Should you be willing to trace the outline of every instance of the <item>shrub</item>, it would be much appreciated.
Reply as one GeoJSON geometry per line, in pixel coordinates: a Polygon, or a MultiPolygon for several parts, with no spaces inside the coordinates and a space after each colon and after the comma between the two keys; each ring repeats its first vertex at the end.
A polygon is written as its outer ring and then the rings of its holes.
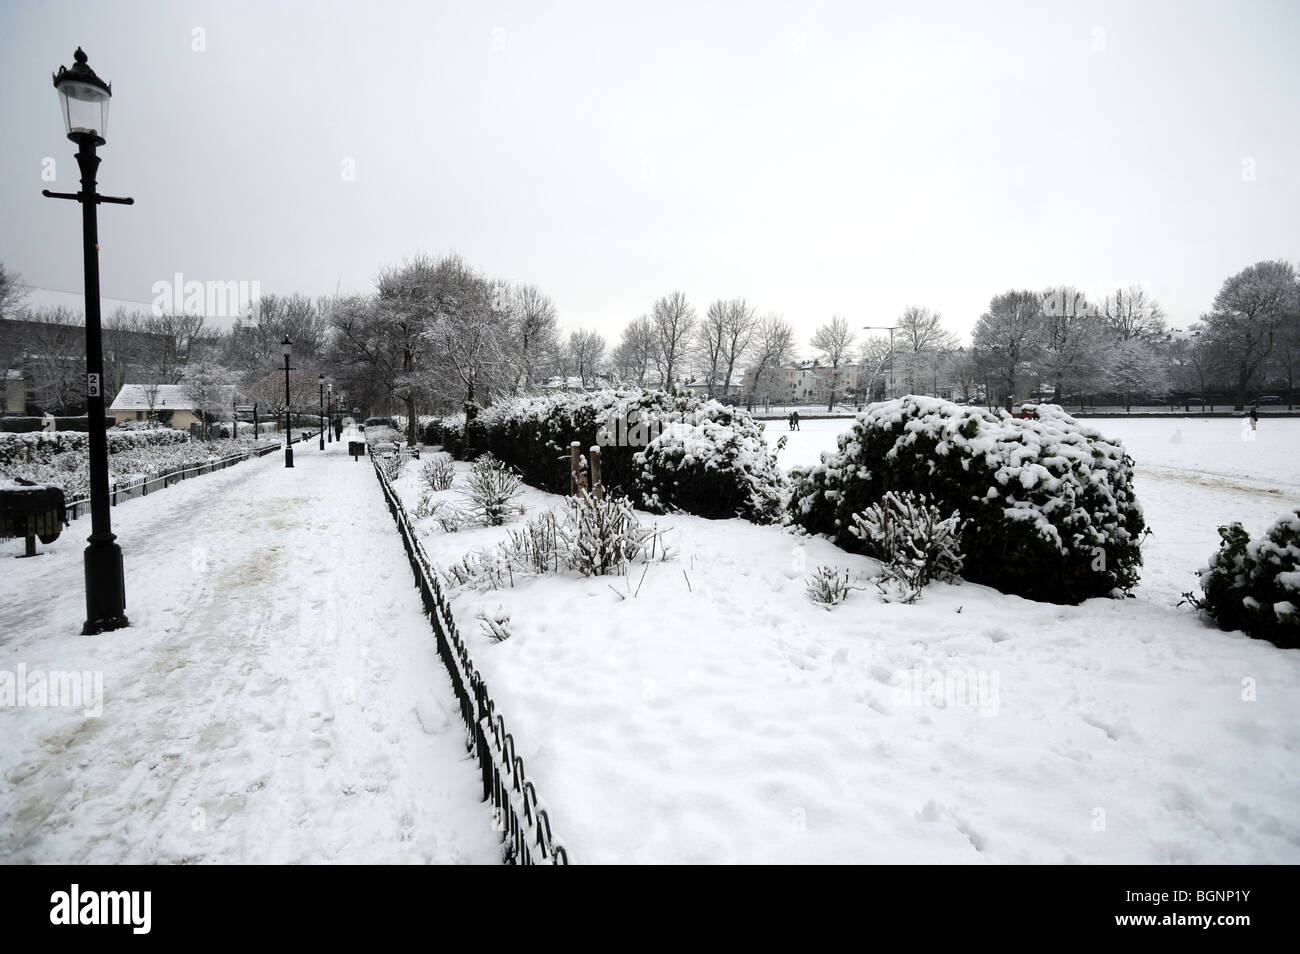
{"type": "Polygon", "coordinates": [[[641,526],[629,501],[609,496],[599,499],[584,491],[570,500],[560,533],[568,552],[568,564],[585,576],[599,576],[621,573],[628,563],[643,552],[651,532],[641,526]]]}
{"type": "Polygon", "coordinates": [[[852,584],[848,570],[840,572],[825,566],[818,566],[814,572],[806,581],[806,592],[812,601],[823,606],[827,609],[845,600],[851,591],[858,588],[852,584]]]}
{"type": "Polygon", "coordinates": [[[515,471],[489,453],[481,455],[474,462],[463,493],[473,506],[475,512],[490,526],[502,525],[510,508],[510,501],[519,496],[522,481],[515,471]]]}
{"type": "MultiPolygon", "coordinates": [[[[504,401],[482,411],[463,431],[461,457],[468,447],[481,448],[512,464],[528,482],[557,494],[570,491],[570,444],[575,440],[584,450],[600,444],[602,481],[606,489],[629,497],[636,506],[666,511],[676,509],[708,517],[744,516],[760,522],[777,518],[784,478],[762,437],[762,426],[742,410],[681,395],[638,389],[562,394],[504,401]]],[[[444,449],[452,450],[445,421],[439,430],[444,449]]]]}
{"type": "Polygon", "coordinates": [[[946,517],[923,494],[887,492],[880,502],[853,516],[850,532],[863,542],[865,550],[883,561],[885,571],[876,584],[886,598],[906,603],[915,602],[923,588],[933,579],[952,582],[960,574],[962,567],[960,514],[955,512],[946,517]]]}
{"type": "Polygon", "coordinates": [[[429,459],[423,466],[421,470],[421,479],[426,487],[431,491],[438,492],[449,490],[453,485],[455,472],[451,457],[445,454],[438,454],[429,459]]]}
{"type": "Polygon", "coordinates": [[[824,454],[821,464],[807,472],[796,472],[790,510],[794,520],[811,532],[830,534],[842,547],[861,551],[865,542],[852,532],[853,518],[892,491],[925,493],[942,513],[959,512],[966,518],[964,578],[1029,598],[1074,604],[1090,597],[1121,595],[1138,582],[1143,516],[1132,489],[1132,461],[1122,448],[1053,406],[1026,405],[1028,420],[926,397],[910,396],[870,406],[838,440],[838,452],[824,454]]]}
{"type": "Polygon", "coordinates": [[[680,510],[710,518],[741,516],[756,522],[772,522],[778,518],[783,504],[781,491],[786,481],[762,436],[761,427],[734,419],[726,423],[707,419],[696,425],[674,424],[635,457],[641,468],[638,490],[644,508],[661,512],[680,510]]]}
{"type": "Polygon", "coordinates": [[[481,612],[476,616],[485,634],[490,638],[498,642],[504,641],[512,635],[511,628],[511,615],[498,605],[496,612],[490,614],[481,612]]]}
{"type": "Polygon", "coordinates": [[[1264,539],[1254,543],[1240,522],[1220,527],[1221,546],[1208,565],[1200,571],[1199,581],[1204,593],[1204,600],[1191,600],[1223,629],[1240,629],[1252,637],[1265,639],[1282,648],[1300,648],[1300,508],[1281,517],[1270,529],[1264,539]]]}

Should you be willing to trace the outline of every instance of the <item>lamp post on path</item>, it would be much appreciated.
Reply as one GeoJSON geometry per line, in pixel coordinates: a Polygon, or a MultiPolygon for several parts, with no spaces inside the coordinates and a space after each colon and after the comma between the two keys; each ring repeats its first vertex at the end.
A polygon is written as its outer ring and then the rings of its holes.
{"type": "Polygon", "coordinates": [[[292,433],[292,427],[290,407],[290,381],[289,377],[290,369],[291,341],[287,334],[282,341],[282,350],[284,358],[285,388],[285,413],[286,417],[285,440],[285,468],[293,468],[292,433]]]}
{"type": "Polygon", "coordinates": [[[325,448],[325,429],[324,425],[325,419],[324,394],[325,388],[325,381],[323,373],[318,376],[318,381],[320,396],[320,410],[319,419],[321,426],[321,431],[319,439],[319,449],[323,451],[325,448]]]}
{"type": "Polygon", "coordinates": [[[87,55],[78,47],[73,68],[60,67],[52,82],[60,96],[67,137],[79,147],[76,156],[81,175],[81,192],[59,193],[43,190],[43,196],[79,201],[82,207],[83,255],[86,333],[87,422],[92,529],[84,555],[87,616],[81,634],[93,635],[126,627],[123,556],[111,529],[107,441],[105,432],[104,379],[98,258],[97,205],[103,203],[133,205],[133,199],[104,196],[96,192],[97,147],[104,145],[111,87],[88,66],[87,55]]]}

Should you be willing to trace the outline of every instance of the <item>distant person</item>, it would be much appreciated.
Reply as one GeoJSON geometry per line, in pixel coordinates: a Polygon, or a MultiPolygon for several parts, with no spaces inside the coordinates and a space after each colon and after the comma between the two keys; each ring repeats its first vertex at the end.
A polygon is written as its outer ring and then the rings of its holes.
{"type": "Polygon", "coordinates": [[[799,414],[798,414],[797,410],[792,412],[791,416],[792,426],[791,430],[800,430],[799,414]]]}
{"type": "Polygon", "coordinates": [[[1253,406],[1250,412],[1251,429],[1256,431],[1259,417],[1258,406],[1253,406]]]}

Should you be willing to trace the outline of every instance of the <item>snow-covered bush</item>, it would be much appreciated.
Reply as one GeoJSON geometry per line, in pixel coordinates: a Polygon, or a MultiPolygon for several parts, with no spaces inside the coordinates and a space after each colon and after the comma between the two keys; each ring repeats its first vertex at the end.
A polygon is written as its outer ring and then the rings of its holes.
{"type": "Polygon", "coordinates": [[[1225,630],[1239,629],[1254,637],[1266,639],[1283,648],[1300,648],[1300,509],[1282,516],[1270,529],[1264,539],[1253,542],[1241,523],[1220,527],[1221,546],[1208,565],[1200,571],[1199,581],[1204,593],[1204,600],[1192,600],[1225,630]]]}
{"type": "Polygon", "coordinates": [[[422,424],[422,441],[426,444],[441,446],[442,450],[456,457],[462,457],[466,448],[465,437],[465,420],[463,416],[434,418],[422,424]]]}
{"type": "Polygon", "coordinates": [[[449,490],[452,486],[454,481],[454,467],[450,456],[444,453],[435,455],[426,461],[421,470],[421,479],[424,485],[431,491],[438,492],[449,490]]]}
{"type": "Polygon", "coordinates": [[[629,501],[609,496],[599,499],[584,491],[568,501],[565,518],[559,529],[568,557],[569,565],[585,576],[599,576],[623,573],[628,563],[642,553],[650,536],[650,531],[641,526],[629,501]]]}
{"type": "Polygon", "coordinates": [[[926,497],[907,490],[900,494],[890,491],[880,501],[858,514],[853,514],[850,532],[863,542],[865,550],[883,561],[883,574],[876,584],[886,598],[912,604],[931,580],[954,581],[960,574],[963,562],[961,547],[962,523],[958,511],[946,516],[926,497]]]}
{"type": "Polygon", "coordinates": [[[919,395],[871,405],[838,440],[838,452],[824,454],[820,466],[796,474],[790,509],[793,519],[810,532],[830,534],[843,547],[861,551],[865,542],[852,532],[854,516],[881,500],[888,491],[914,491],[928,495],[943,513],[960,512],[966,520],[963,578],[1030,598],[1073,604],[1094,596],[1120,596],[1136,584],[1141,563],[1140,542],[1145,522],[1132,488],[1132,461],[1121,446],[1051,405],[1026,405],[1027,420],[919,395]]]}
{"type": "Polygon", "coordinates": [[[558,572],[561,566],[569,567],[569,557],[565,544],[565,538],[561,536],[559,519],[554,511],[546,511],[529,520],[518,530],[509,530],[509,541],[505,545],[506,551],[522,570],[538,574],[558,572]]]}
{"type": "Polygon", "coordinates": [[[818,566],[814,572],[806,581],[806,591],[811,600],[823,606],[827,609],[845,600],[851,591],[859,587],[853,586],[848,570],[838,571],[826,566],[818,566]]]}
{"type": "Polygon", "coordinates": [[[488,526],[502,525],[510,508],[510,502],[519,496],[522,482],[518,474],[508,465],[488,453],[480,456],[474,461],[462,493],[471,504],[474,511],[488,526]]]}
{"type": "Polygon", "coordinates": [[[512,635],[510,614],[499,605],[494,613],[481,612],[476,616],[485,634],[495,641],[500,642],[504,641],[512,635]]]}
{"type": "Polygon", "coordinates": [[[742,516],[755,520],[772,520],[778,515],[784,478],[762,437],[762,426],[741,409],[692,397],[640,389],[590,391],[502,401],[484,410],[467,426],[463,440],[469,446],[489,451],[515,466],[528,482],[557,494],[570,492],[570,446],[575,440],[585,452],[595,444],[601,447],[602,485],[629,497],[635,505],[649,509],[680,510],[708,517],[742,516]]]}
{"type": "Polygon", "coordinates": [[[780,517],[785,479],[762,435],[761,428],[753,422],[734,418],[727,422],[704,419],[700,424],[671,424],[635,458],[640,467],[638,490],[644,508],[661,512],[679,510],[706,517],[742,516],[755,522],[772,522],[780,517]]]}

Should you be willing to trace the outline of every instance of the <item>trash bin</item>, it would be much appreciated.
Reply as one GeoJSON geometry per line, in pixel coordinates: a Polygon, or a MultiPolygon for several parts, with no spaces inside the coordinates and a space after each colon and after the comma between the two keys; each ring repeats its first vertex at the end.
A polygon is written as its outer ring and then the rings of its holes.
{"type": "Polygon", "coordinates": [[[360,456],[364,456],[366,452],[366,445],[364,441],[355,441],[349,440],[348,453],[353,456],[356,461],[360,456]]]}

